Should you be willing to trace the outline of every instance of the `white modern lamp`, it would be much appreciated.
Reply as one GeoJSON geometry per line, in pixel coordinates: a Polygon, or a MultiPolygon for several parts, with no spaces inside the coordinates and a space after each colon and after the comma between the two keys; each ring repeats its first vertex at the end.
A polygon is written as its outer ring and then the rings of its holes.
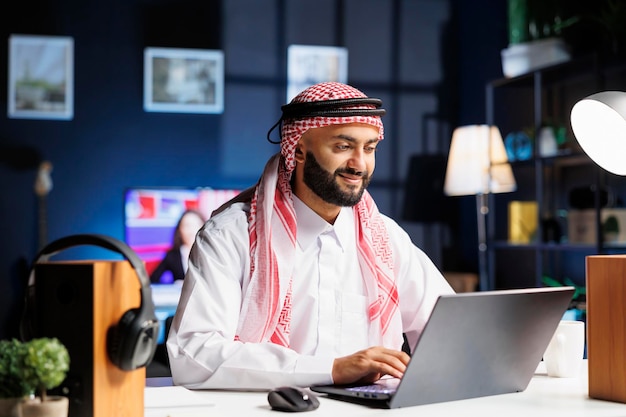
{"type": "Polygon", "coordinates": [[[487,268],[487,239],[486,216],[488,212],[488,194],[516,191],[516,184],[499,129],[495,126],[481,125],[469,125],[456,128],[453,133],[445,176],[444,191],[448,196],[476,195],[478,231],[479,265],[479,276],[481,290],[491,289],[487,268]]]}
{"type": "Polygon", "coordinates": [[[626,93],[617,91],[607,91],[594,94],[581,100],[574,105],[571,112],[571,121],[572,129],[576,138],[583,150],[593,161],[606,170],[617,175],[626,175],[626,93]]]}
{"type": "MultiPolygon", "coordinates": [[[[588,391],[591,398],[621,402],[626,404],[626,329],[623,324],[626,313],[626,255],[592,255],[586,257],[586,290],[587,322],[586,326],[588,373],[588,391]]],[[[586,97],[574,105],[571,112],[571,124],[574,135],[585,153],[600,167],[614,174],[626,176],[626,93],[615,91],[605,91],[586,97]]]]}

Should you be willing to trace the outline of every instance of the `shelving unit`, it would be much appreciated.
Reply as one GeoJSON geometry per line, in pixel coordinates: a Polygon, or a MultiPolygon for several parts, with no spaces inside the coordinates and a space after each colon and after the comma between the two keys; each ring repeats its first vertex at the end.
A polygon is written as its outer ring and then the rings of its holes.
{"type": "Polygon", "coordinates": [[[545,276],[562,283],[572,282],[579,286],[585,285],[585,257],[592,254],[626,252],[626,242],[615,245],[605,245],[602,238],[600,193],[592,192],[595,223],[595,240],[588,243],[572,243],[567,240],[567,214],[570,208],[568,198],[570,190],[580,186],[597,190],[607,188],[626,204],[626,177],[614,176],[597,167],[579,148],[571,130],[569,119],[571,108],[580,99],[602,90],[626,90],[626,64],[606,65],[597,56],[589,56],[513,78],[494,80],[486,84],[486,107],[487,123],[498,126],[504,138],[512,132],[526,131],[533,139],[545,124],[565,127],[567,142],[554,156],[541,157],[534,142],[532,156],[527,160],[511,162],[517,183],[517,190],[512,193],[489,195],[488,234],[488,270],[490,289],[533,287],[543,286],[545,276]],[[537,205],[537,228],[531,243],[513,244],[508,239],[508,206],[511,201],[535,201],[537,205]],[[548,240],[548,232],[557,240],[548,240]],[[558,227],[563,237],[558,238],[558,227]],[[551,227],[546,227],[549,218],[551,227]]]}

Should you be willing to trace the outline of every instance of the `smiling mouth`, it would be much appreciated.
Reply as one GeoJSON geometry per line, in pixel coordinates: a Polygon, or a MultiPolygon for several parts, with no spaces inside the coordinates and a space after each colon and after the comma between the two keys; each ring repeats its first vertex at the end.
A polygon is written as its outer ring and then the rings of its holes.
{"type": "Polygon", "coordinates": [[[359,175],[352,175],[343,173],[338,175],[347,182],[351,184],[357,184],[362,182],[363,180],[363,176],[359,175]]]}

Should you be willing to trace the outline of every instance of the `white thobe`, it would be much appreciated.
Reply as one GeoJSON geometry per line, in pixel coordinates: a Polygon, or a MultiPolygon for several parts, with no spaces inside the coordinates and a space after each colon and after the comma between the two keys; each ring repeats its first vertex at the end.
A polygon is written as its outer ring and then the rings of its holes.
{"type": "MultiPolygon", "coordinates": [[[[294,196],[294,204],[298,221],[295,269],[293,274],[291,331],[289,348],[270,343],[244,343],[235,339],[242,301],[250,271],[248,221],[249,203],[237,203],[210,219],[199,232],[190,254],[189,267],[183,285],[180,301],[167,341],[173,383],[196,389],[205,388],[263,390],[285,385],[307,386],[332,383],[333,359],[351,354],[374,345],[380,338],[380,332],[369,324],[366,291],[358,261],[353,212],[351,208],[343,208],[333,225],[326,222],[294,196]]],[[[454,292],[441,273],[425,254],[411,242],[410,237],[390,218],[383,215],[393,253],[393,270],[398,290],[402,329],[412,347],[421,332],[439,295],[454,292]]],[[[399,350],[402,346],[386,346],[399,350]]]]}

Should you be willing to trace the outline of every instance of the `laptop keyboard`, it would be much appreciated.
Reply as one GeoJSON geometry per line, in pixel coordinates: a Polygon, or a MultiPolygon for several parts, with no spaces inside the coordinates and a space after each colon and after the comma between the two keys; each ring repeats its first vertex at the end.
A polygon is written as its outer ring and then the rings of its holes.
{"type": "Polygon", "coordinates": [[[372,384],[372,385],[361,386],[355,387],[345,388],[349,391],[365,393],[374,394],[392,394],[395,390],[395,388],[391,388],[383,385],[372,384]]]}
{"type": "Polygon", "coordinates": [[[399,384],[400,379],[396,378],[385,377],[380,379],[374,383],[369,385],[365,385],[346,388],[349,391],[365,394],[369,394],[374,397],[378,394],[382,395],[384,394],[389,395],[394,394],[399,384]]]}

